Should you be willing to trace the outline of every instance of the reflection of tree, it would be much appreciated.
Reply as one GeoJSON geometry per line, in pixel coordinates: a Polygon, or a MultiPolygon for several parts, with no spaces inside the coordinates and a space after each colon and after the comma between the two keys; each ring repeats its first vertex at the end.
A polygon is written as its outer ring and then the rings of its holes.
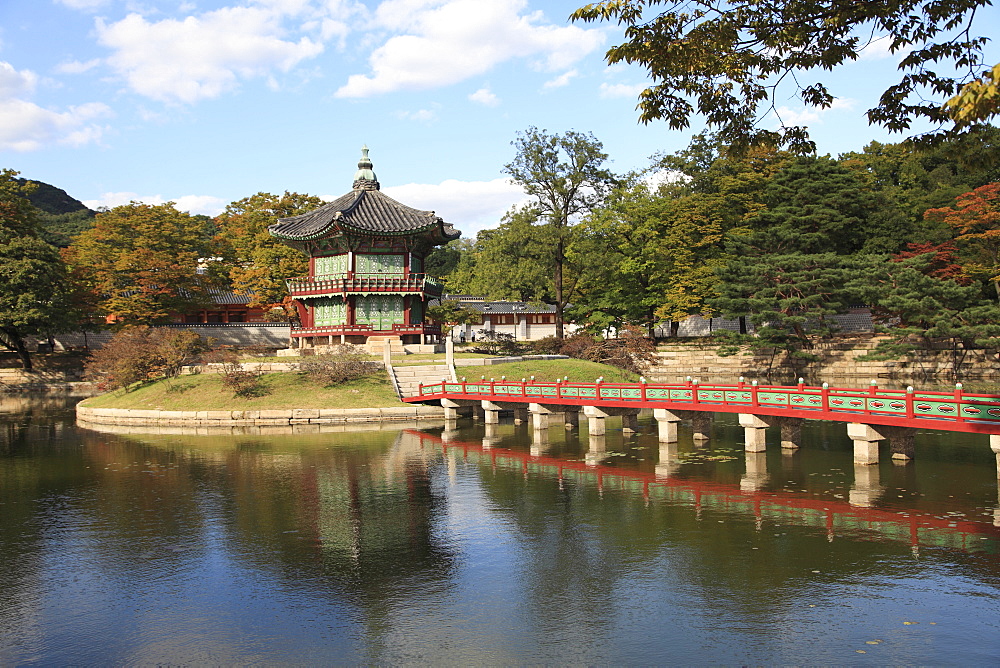
{"type": "Polygon", "coordinates": [[[218,514],[225,529],[229,556],[275,572],[295,591],[308,581],[310,596],[346,597],[362,608],[372,644],[392,628],[393,601],[406,600],[402,593],[438,585],[449,577],[455,558],[435,537],[434,518],[442,515],[441,498],[432,491],[427,464],[407,452],[402,433],[395,431],[365,433],[286,437],[280,439],[252,438],[147,437],[143,439],[158,444],[159,458],[174,457],[186,485],[203,486],[216,492],[218,514]]]}

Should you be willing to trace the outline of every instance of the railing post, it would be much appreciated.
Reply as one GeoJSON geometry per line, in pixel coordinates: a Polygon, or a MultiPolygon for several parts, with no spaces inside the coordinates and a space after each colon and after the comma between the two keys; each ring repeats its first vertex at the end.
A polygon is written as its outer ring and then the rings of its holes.
{"type": "Polygon", "coordinates": [[[646,379],[644,376],[640,376],[640,382],[641,402],[644,403],[647,401],[646,384],[646,379]]]}
{"type": "Polygon", "coordinates": [[[698,392],[698,387],[699,381],[698,379],[694,379],[691,384],[692,388],[692,395],[693,403],[697,404],[699,403],[698,392]]]}
{"type": "Polygon", "coordinates": [[[805,385],[803,377],[799,377],[798,380],[798,389],[800,392],[804,390],[805,385]]]}
{"type": "Polygon", "coordinates": [[[756,379],[751,382],[751,407],[759,407],[758,392],[758,382],[756,379]]]}
{"type": "Polygon", "coordinates": [[[829,412],[830,409],[829,404],[829,384],[826,382],[824,382],[821,387],[821,404],[823,412],[829,412]]]}
{"type": "Polygon", "coordinates": [[[954,397],[956,402],[956,419],[959,423],[964,421],[964,416],[962,412],[963,392],[963,384],[960,382],[955,385],[954,397]]]}
{"type": "Polygon", "coordinates": [[[915,414],[914,407],[914,387],[911,385],[906,388],[905,402],[906,406],[906,418],[914,418],[915,414]]]}
{"type": "Polygon", "coordinates": [[[744,376],[740,376],[738,380],[738,386],[737,384],[738,389],[743,389],[745,385],[745,378],[744,376]]]}

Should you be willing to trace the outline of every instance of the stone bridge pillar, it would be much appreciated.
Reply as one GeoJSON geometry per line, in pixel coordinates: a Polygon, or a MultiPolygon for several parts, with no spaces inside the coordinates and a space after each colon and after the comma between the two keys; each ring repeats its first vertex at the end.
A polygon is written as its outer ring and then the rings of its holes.
{"type": "Polygon", "coordinates": [[[765,419],[760,416],[749,414],[738,414],[739,422],[740,426],[744,427],[745,435],[745,450],[748,452],[764,452],[766,449],[766,430],[772,423],[770,418],[765,419]]]}
{"type": "Polygon", "coordinates": [[[676,443],[678,440],[678,425],[681,421],[681,417],[675,413],[664,409],[654,409],[654,417],[658,426],[658,439],[660,443],[676,443]]]}
{"type": "Polygon", "coordinates": [[[997,461],[997,472],[998,480],[1000,480],[1000,435],[990,435],[990,446],[992,450],[996,455],[997,461]]]}
{"type": "Polygon", "coordinates": [[[488,400],[482,400],[481,405],[485,415],[485,424],[499,424],[499,415],[502,408],[500,405],[488,400]]]}
{"type": "Polygon", "coordinates": [[[781,448],[785,450],[795,450],[799,448],[801,443],[801,430],[803,418],[786,418],[780,418],[779,422],[781,433],[781,448]]]}
{"type": "Polygon", "coordinates": [[[584,414],[588,419],[588,433],[592,436],[602,436],[606,434],[606,427],[605,420],[610,415],[599,408],[592,406],[586,406],[582,409],[584,414]]]}
{"type": "Polygon", "coordinates": [[[870,425],[857,423],[848,423],[847,428],[848,436],[854,441],[854,463],[861,465],[874,465],[879,463],[879,441],[885,440],[885,436],[870,425]]]}
{"type": "Polygon", "coordinates": [[[553,412],[547,407],[538,403],[530,403],[527,410],[531,413],[532,419],[532,425],[534,430],[543,430],[548,428],[550,424],[550,417],[553,412]]]}
{"type": "Polygon", "coordinates": [[[518,407],[513,409],[514,416],[514,420],[515,424],[521,424],[527,422],[529,419],[529,411],[527,407],[518,407]]]}

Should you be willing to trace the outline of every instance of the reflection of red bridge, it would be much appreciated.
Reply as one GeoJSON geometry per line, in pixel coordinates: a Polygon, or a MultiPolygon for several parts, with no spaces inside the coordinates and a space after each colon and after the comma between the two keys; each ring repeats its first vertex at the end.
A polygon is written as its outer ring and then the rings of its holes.
{"type": "Polygon", "coordinates": [[[876,388],[858,389],[806,386],[762,386],[741,382],[735,385],[700,385],[690,381],[683,385],[595,383],[566,383],[515,382],[504,379],[500,381],[446,382],[420,386],[419,395],[403,399],[409,402],[423,402],[443,399],[459,402],[486,401],[506,408],[516,404],[606,408],[616,410],[640,408],[734,413],[907,427],[916,427],[940,430],[1000,434],[1000,396],[964,393],[959,385],[954,392],[891,390],[876,388]]]}
{"type": "Polygon", "coordinates": [[[489,464],[490,468],[521,472],[523,476],[534,475],[576,480],[581,483],[595,485],[600,491],[613,490],[640,495],[648,501],[658,499],[693,506],[699,514],[703,510],[741,513],[776,522],[824,528],[831,540],[838,532],[872,532],[884,538],[906,542],[913,546],[946,547],[979,552],[1000,553],[1000,528],[978,522],[949,520],[926,514],[856,507],[842,501],[810,499],[786,492],[748,492],[730,485],[669,477],[656,474],[561,459],[460,441],[446,441],[439,436],[416,430],[407,431],[419,439],[421,447],[431,446],[442,450],[461,453],[463,459],[489,464]]]}

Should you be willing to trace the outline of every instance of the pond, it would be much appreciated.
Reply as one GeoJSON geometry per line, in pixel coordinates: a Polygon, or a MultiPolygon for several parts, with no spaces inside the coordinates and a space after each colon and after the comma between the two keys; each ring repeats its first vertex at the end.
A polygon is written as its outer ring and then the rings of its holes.
{"type": "Polygon", "coordinates": [[[693,442],[689,425],[682,425],[679,444],[660,447],[652,419],[641,419],[639,435],[624,435],[613,420],[603,440],[557,425],[540,437],[508,420],[495,428],[463,419],[455,430],[434,426],[243,435],[199,433],[109,433],[76,426],[70,400],[0,399],[0,664],[663,664],[994,664],[1000,656],[1000,508],[995,458],[983,436],[928,431],[917,434],[915,461],[856,468],[843,425],[807,421],[800,451],[746,455],[735,416],[717,415],[708,442],[693,442]]]}

